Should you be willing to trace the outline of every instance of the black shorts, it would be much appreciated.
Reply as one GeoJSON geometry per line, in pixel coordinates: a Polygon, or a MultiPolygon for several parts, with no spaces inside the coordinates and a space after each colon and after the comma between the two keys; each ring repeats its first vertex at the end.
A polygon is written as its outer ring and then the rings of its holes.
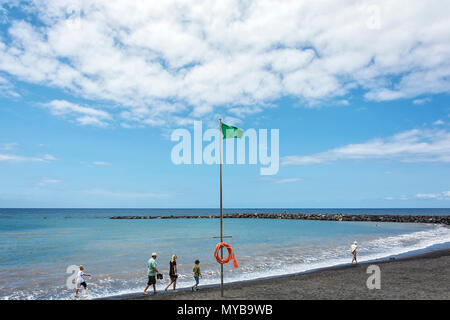
{"type": "Polygon", "coordinates": [[[156,277],[154,276],[148,276],[148,280],[147,284],[150,285],[156,284],[156,277]]]}
{"type": "Polygon", "coordinates": [[[79,287],[83,286],[85,290],[87,286],[86,282],[82,282],[78,284],[77,287],[77,288],[81,288],[79,287]]]}

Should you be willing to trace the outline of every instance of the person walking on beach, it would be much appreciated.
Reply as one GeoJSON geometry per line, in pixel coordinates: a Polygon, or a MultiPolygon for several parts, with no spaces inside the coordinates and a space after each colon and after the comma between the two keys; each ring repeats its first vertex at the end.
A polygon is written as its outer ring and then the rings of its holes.
{"type": "Polygon", "coordinates": [[[157,255],[154,251],[154,253],[152,253],[152,257],[148,261],[148,273],[147,271],[148,280],[147,284],[143,292],[144,295],[147,295],[147,290],[151,284],[152,286],[153,284],[153,290],[155,295],[157,293],[156,288],[156,275],[160,273],[157,268],[156,257],[157,259],[157,255]]]}
{"type": "Polygon", "coordinates": [[[353,256],[352,258],[352,262],[351,263],[355,262],[356,264],[358,263],[357,260],[357,241],[353,241],[355,242],[351,245],[351,252],[353,256]]]}
{"type": "Polygon", "coordinates": [[[200,261],[198,260],[196,260],[195,263],[193,270],[194,274],[195,283],[191,288],[192,291],[198,291],[199,279],[199,277],[203,277],[202,276],[200,269],[200,265],[199,267],[200,261]]]}
{"type": "Polygon", "coordinates": [[[84,272],[84,266],[80,265],[79,269],[80,269],[77,275],[77,282],[75,294],[77,297],[80,287],[82,286],[84,287],[84,291],[86,294],[87,290],[87,285],[84,277],[88,276],[89,278],[91,275],[84,272]]]}
{"type": "Polygon", "coordinates": [[[167,291],[170,285],[173,284],[173,291],[176,292],[177,292],[176,287],[176,283],[178,275],[177,272],[177,266],[176,259],[177,261],[177,256],[174,254],[171,259],[169,263],[169,273],[170,281],[168,285],[166,286],[165,291],[167,291]]]}

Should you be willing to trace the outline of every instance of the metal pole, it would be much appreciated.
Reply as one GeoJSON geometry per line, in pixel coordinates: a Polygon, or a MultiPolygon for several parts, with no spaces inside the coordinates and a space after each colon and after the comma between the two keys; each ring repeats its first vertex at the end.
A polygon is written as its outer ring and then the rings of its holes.
{"type": "MultiPolygon", "coordinates": [[[[220,195],[220,241],[223,242],[223,221],[222,190],[222,139],[223,141],[222,132],[222,122],[220,118],[219,119],[220,143],[220,195]]],[[[224,295],[223,282],[224,282],[223,273],[223,263],[221,263],[221,297],[225,296],[224,295]]],[[[223,246],[220,253],[222,261],[223,261],[223,246]]]]}

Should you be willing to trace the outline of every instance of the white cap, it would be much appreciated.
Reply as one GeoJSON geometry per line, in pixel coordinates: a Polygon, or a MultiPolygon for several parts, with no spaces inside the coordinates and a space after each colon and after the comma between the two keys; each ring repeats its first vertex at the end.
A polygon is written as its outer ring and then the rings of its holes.
{"type": "Polygon", "coordinates": [[[357,241],[354,241],[354,244],[357,244],[357,241]]]}
{"type": "Polygon", "coordinates": [[[157,256],[157,254],[158,253],[154,252],[152,253],[152,257],[155,256],[157,256]]]}

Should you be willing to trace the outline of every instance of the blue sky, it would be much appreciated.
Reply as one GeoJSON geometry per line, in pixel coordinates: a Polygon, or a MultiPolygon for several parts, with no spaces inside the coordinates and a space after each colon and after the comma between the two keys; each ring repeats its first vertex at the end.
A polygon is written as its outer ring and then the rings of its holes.
{"type": "Polygon", "coordinates": [[[180,3],[144,4],[139,9],[121,1],[114,6],[107,1],[87,2],[79,6],[63,1],[1,2],[0,18],[0,207],[218,207],[218,165],[173,165],[170,156],[175,142],[170,141],[170,133],[177,128],[193,129],[193,120],[201,120],[206,128],[215,125],[218,118],[245,129],[280,129],[280,170],[275,176],[260,176],[259,165],[224,165],[224,207],[247,207],[317,208],[326,207],[449,207],[450,199],[450,96],[450,46],[445,12],[414,2],[408,12],[395,11],[397,5],[382,1],[374,8],[357,5],[352,1],[342,1],[337,12],[333,1],[319,5],[290,3],[291,10],[250,1],[245,5],[232,6],[229,2],[218,1],[212,9],[205,2],[197,7],[180,7],[180,3]],[[301,23],[316,14],[320,17],[312,24],[301,23]],[[357,13],[356,18],[349,21],[348,16],[357,13]]]}

